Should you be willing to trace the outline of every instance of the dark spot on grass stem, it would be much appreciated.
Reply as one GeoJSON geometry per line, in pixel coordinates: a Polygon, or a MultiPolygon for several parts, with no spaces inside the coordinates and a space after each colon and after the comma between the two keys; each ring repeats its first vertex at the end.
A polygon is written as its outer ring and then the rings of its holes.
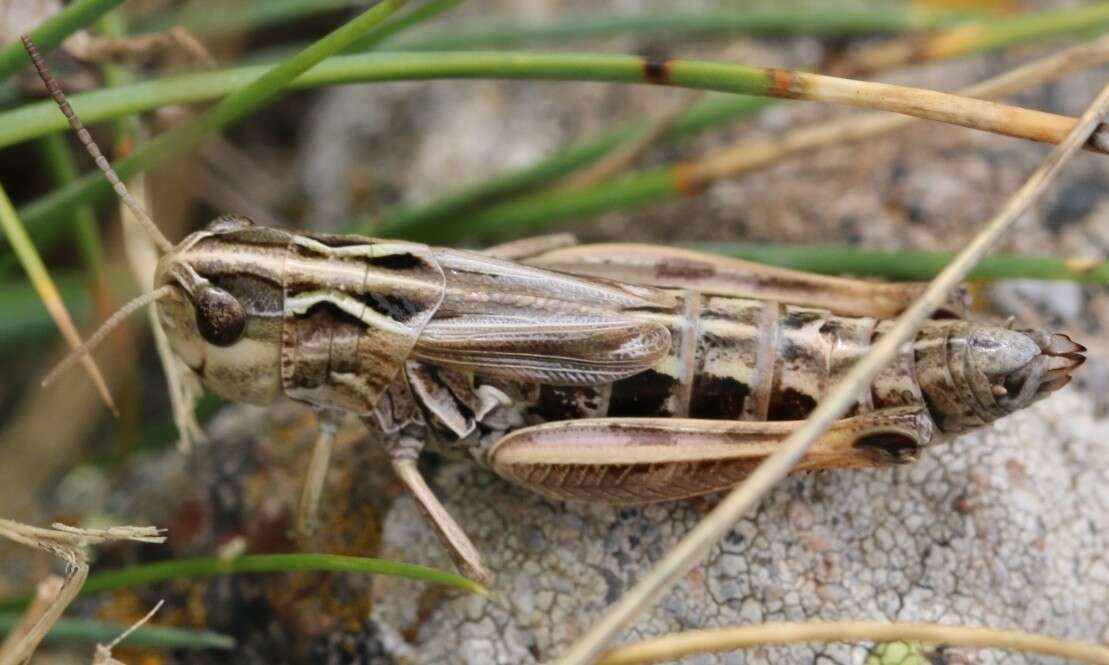
{"type": "Polygon", "coordinates": [[[665,85],[670,85],[669,59],[652,56],[648,56],[644,58],[644,63],[643,67],[646,80],[652,84],[665,85]]]}

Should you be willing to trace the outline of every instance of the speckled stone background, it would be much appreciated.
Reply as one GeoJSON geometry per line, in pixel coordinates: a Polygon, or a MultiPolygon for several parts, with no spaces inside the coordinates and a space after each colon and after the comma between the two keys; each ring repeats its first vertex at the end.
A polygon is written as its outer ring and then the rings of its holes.
{"type": "MultiPolygon", "coordinates": [[[[677,630],[766,621],[845,618],[962,623],[1028,630],[1109,645],[1109,345],[1106,290],[1082,285],[1012,282],[993,286],[987,296],[993,313],[1065,332],[1090,348],[1090,359],[1064,392],[983,432],[933,447],[908,468],[810,474],[785,481],[733,529],[721,547],[638,622],[627,640],[677,630]]],[[[430,459],[426,470],[434,488],[480,548],[497,577],[491,597],[468,597],[396,579],[329,576],[235,578],[166,588],[168,618],[236,635],[242,646],[236,654],[173,654],[172,662],[305,662],[434,665],[525,665],[550,659],[588,627],[713,505],[715,497],[636,509],[562,504],[534,496],[466,463],[430,459]]],[[[960,249],[1049,151],[1043,146],[947,126],[920,123],[895,135],[792,159],[707,189],[695,198],[577,222],[572,228],[585,240],[828,242],[886,249],[960,249]]],[[[299,162],[282,172],[307,224],[325,228],[398,202],[418,202],[506,169],[530,164],[557,148],[625,121],[651,117],[685,91],[648,86],[474,81],[352,86],[313,96],[297,132],[299,162]]],[[[186,460],[173,451],[145,459],[94,498],[76,496],[106,513],[170,527],[170,554],[203,554],[240,536],[252,552],[288,549],[285,533],[308,452],[308,417],[288,404],[272,412],[230,408],[210,426],[213,442],[186,460]]],[[[350,439],[340,449],[327,491],[329,529],[313,547],[450,566],[412,501],[402,495],[372,443],[350,439]]],[[[1010,252],[1105,258],[1109,250],[1109,158],[1081,154],[999,249],[1010,252]]],[[[757,118],[652,150],[640,161],[644,167],[854,112],[840,108],[799,102],[777,105],[757,118]]],[[[697,40],[665,44],[667,54],[802,68],[825,55],[819,40],[697,40]]],[[[953,91],[1053,50],[1044,46],[883,73],[881,80],[953,91]]],[[[868,647],[836,644],[767,649],[689,659],[686,664],[863,663],[868,647]]],[[[1074,116],[1108,79],[1104,68],[1081,73],[1011,100],[1022,105],[1074,116]]],[[[952,663],[1037,663],[1033,656],[960,650],[952,663]]],[[[581,50],[658,51],[658,43],[615,38],[581,50]]],[[[514,11],[535,17],[554,11],[554,2],[513,3],[514,11]]],[[[475,1],[458,12],[476,18],[492,5],[475,1]]],[[[135,559],[107,551],[103,563],[135,559]]],[[[56,510],[79,500],[63,494],[56,510]]],[[[625,2],[628,12],[651,3],[625,2]]]]}

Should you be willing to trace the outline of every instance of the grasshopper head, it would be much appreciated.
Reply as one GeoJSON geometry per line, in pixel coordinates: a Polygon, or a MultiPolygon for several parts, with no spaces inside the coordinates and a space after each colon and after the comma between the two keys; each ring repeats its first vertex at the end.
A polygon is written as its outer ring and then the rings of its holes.
{"type": "Polygon", "coordinates": [[[257,277],[260,270],[264,272],[273,253],[252,251],[258,248],[239,239],[242,232],[254,227],[245,217],[225,216],[216,219],[204,230],[191,235],[160,259],[155,276],[155,287],[170,287],[168,294],[157,301],[158,318],[174,353],[199,376],[210,390],[229,400],[258,404],[268,403],[280,394],[280,338],[281,292],[280,281],[257,277]]]}
{"type": "Polygon", "coordinates": [[[244,217],[228,216],[215,219],[206,230],[195,233],[176,246],[165,237],[143,207],[131,194],[88,134],[29,37],[21,37],[30,58],[66,119],[122,200],[162,253],[156,270],[154,290],[131,301],[110,318],[87,342],[81,345],[43,380],[44,386],[90,352],[127,316],[150,303],[156,303],[158,317],[175,353],[198,374],[213,392],[232,400],[266,404],[280,393],[280,319],[281,279],[258,283],[243,278],[251,273],[250,256],[240,256],[236,251],[237,244],[263,248],[269,253],[268,266],[280,261],[281,232],[252,233],[253,223],[244,217]],[[276,310],[278,318],[274,326],[267,318],[276,310]],[[235,234],[247,236],[236,243],[235,234]]]}

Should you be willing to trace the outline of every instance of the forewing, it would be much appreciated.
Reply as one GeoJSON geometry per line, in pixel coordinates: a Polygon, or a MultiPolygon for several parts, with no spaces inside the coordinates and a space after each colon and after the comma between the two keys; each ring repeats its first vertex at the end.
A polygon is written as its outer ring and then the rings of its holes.
{"type": "Polygon", "coordinates": [[[671,293],[651,287],[621,284],[602,279],[574,276],[524,265],[471,252],[437,249],[435,255],[446,276],[445,297],[437,313],[425,328],[413,352],[414,357],[433,364],[472,372],[484,376],[557,385],[594,385],[618,380],[658,364],[669,352],[670,334],[659,318],[673,314],[680,303],[671,293]]]}
{"type": "Polygon", "coordinates": [[[414,357],[436,365],[469,371],[482,376],[566,386],[603,384],[627,377],[656,365],[667,355],[670,344],[669,330],[658,323],[613,315],[608,317],[598,315],[573,317],[554,315],[531,318],[510,318],[494,316],[469,316],[433,321],[426,327],[414,351],[414,357]]]}

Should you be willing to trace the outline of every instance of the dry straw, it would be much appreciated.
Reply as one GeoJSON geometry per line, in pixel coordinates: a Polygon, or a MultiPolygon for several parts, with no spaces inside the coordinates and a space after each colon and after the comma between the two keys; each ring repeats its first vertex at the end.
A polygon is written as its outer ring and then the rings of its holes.
{"type": "Polygon", "coordinates": [[[673,660],[698,654],[730,651],[761,646],[817,642],[918,642],[1014,650],[1102,665],[1109,665],[1109,648],[1021,632],[937,624],[868,622],[845,621],[841,622],[771,623],[754,626],[741,626],[712,630],[676,633],[610,650],[597,665],[643,665],[673,660]]]}

